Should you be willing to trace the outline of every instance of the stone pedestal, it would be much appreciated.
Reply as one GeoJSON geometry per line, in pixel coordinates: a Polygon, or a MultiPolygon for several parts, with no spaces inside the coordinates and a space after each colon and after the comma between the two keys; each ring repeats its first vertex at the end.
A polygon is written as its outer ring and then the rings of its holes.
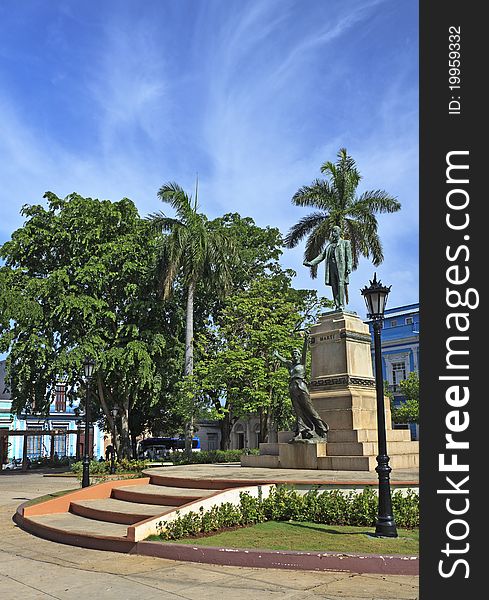
{"type": "Polygon", "coordinates": [[[298,469],[319,469],[318,460],[327,456],[327,443],[320,443],[316,444],[306,443],[280,443],[270,444],[260,444],[260,455],[242,455],[241,466],[255,466],[275,468],[298,469]]]}
{"type": "MultiPolygon", "coordinates": [[[[377,409],[375,379],[373,374],[371,350],[371,338],[368,327],[356,314],[343,311],[334,311],[322,315],[316,325],[311,328],[311,352],[312,356],[310,390],[311,398],[318,413],[330,427],[327,444],[318,444],[316,450],[299,448],[310,444],[286,444],[292,433],[279,433],[279,444],[260,444],[260,456],[247,456],[242,459],[242,466],[268,466],[278,468],[310,468],[338,470],[375,470],[378,451],[377,432],[377,409]]],[[[387,446],[391,468],[419,467],[419,444],[411,441],[409,430],[392,430],[389,398],[385,398],[387,446]]]]}

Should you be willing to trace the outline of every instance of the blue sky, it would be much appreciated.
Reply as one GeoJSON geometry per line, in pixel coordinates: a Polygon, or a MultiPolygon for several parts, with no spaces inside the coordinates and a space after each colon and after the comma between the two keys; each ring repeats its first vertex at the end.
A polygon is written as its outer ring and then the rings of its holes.
{"type": "MultiPolygon", "coordinates": [[[[289,200],[297,189],[319,177],[322,162],[335,159],[339,147],[345,147],[356,160],[363,177],[358,191],[383,188],[402,201],[402,212],[379,218],[385,261],[376,271],[384,283],[392,285],[389,307],[418,302],[418,2],[414,0],[86,0],[2,0],[0,14],[0,243],[22,224],[21,205],[39,203],[47,189],[62,197],[75,191],[81,195],[114,200],[130,197],[143,215],[163,208],[155,193],[164,182],[175,181],[192,193],[198,172],[200,208],[211,218],[230,211],[253,217],[259,226],[274,225],[284,233],[309,210],[293,206],[289,200]]],[[[322,282],[323,269],[316,281],[309,278],[309,270],[302,266],[303,245],[283,253],[282,264],[297,271],[296,286],[313,288],[330,297],[322,282]]],[[[359,290],[373,276],[374,266],[364,258],[350,280],[350,308],[365,316],[365,308],[359,290]]]]}

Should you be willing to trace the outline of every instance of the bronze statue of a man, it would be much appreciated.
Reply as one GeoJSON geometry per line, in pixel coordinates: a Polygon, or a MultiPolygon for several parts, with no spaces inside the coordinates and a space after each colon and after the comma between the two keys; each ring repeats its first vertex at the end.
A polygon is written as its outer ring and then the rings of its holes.
{"type": "Polygon", "coordinates": [[[275,351],[274,356],[280,360],[287,368],[290,374],[289,385],[289,392],[296,418],[296,427],[294,436],[290,442],[307,442],[311,443],[322,442],[326,442],[329,427],[320,417],[313,405],[310,396],[307,384],[305,380],[306,372],[306,357],[308,342],[308,334],[304,335],[304,343],[302,352],[297,348],[292,351],[290,360],[283,357],[275,351]]]}
{"type": "Polygon", "coordinates": [[[348,291],[349,275],[352,270],[352,258],[351,245],[350,241],[341,238],[341,227],[335,226],[332,230],[330,242],[328,246],[316,257],[309,261],[303,261],[305,266],[311,267],[325,260],[325,284],[332,287],[334,306],[339,310],[344,309],[348,302],[348,291]]]}

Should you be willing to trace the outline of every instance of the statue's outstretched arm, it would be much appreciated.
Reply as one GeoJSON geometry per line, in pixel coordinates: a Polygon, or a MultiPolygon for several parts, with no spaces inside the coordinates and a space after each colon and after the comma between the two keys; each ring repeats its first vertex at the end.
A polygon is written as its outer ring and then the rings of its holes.
{"type": "Polygon", "coordinates": [[[325,259],[325,251],[323,251],[317,256],[313,259],[309,261],[305,260],[303,263],[304,266],[312,267],[320,263],[321,261],[325,259]]]}
{"type": "Polygon", "coordinates": [[[281,362],[288,367],[291,365],[291,361],[287,359],[278,353],[278,351],[274,351],[273,356],[279,360],[281,362]]]}
{"type": "Polygon", "coordinates": [[[309,333],[308,331],[304,331],[304,339],[302,351],[302,357],[301,361],[304,366],[306,365],[308,346],[309,346],[309,333]]]}

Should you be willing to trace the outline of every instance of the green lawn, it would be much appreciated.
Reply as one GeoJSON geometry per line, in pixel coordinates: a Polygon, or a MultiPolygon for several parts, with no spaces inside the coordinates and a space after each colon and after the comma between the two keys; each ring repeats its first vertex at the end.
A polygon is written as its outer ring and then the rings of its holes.
{"type": "MultiPolygon", "coordinates": [[[[369,535],[374,532],[374,528],[346,526],[337,526],[318,524],[307,522],[276,522],[270,521],[252,526],[224,532],[205,537],[172,540],[173,543],[178,543],[202,546],[216,546],[234,548],[245,548],[279,550],[316,551],[327,551],[351,553],[373,553],[411,555],[419,555],[419,530],[398,529],[399,538],[376,538],[369,535]]],[[[151,536],[149,540],[160,540],[159,536],[151,536]]]]}

